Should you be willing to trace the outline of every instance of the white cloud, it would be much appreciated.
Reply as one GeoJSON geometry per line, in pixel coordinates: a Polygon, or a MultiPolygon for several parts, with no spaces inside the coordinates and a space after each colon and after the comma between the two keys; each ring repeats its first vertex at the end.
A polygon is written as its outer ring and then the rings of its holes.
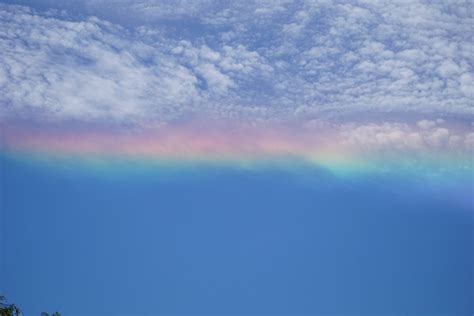
{"type": "Polygon", "coordinates": [[[443,116],[472,117],[474,113],[472,94],[474,83],[472,44],[472,3],[468,1],[441,2],[409,1],[396,2],[359,0],[350,2],[265,0],[238,2],[137,0],[82,0],[83,8],[72,1],[66,1],[64,6],[83,11],[77,16],[57,11],[39,13],[24,7],[0,5],[0,101],[3,105],[0,113],[5,116],[46,116],[57,119],[70,118],[82,120],[108,119],[143,121],[169,121],[191,113],[219,117],[275,121],[308,120],[373,113],[388,116],[395,112],[430,118],[443,116]],[[99,16],[95,18],[82,18],[89,15],[99,16]]]}
{"type": "Polygon", "coordinates": [[[209,89],[217,91],[219,93],[225,93],[228,89],[234,85],[234,82],[226,75],[220,72],[214,65],[210,64],[200,64],[196,67],[196,71],[203,76],[207,83],[208,83],[209,89]]]}
{"type": "Polygon", "coordinates": [[[450,132],[447,128],[435,128],[427,135],[426,140],[428,144],[434,147],[439,147],[444,145],[448,143],[450,132]]]}
{"type": "Polygon", "coordinates": [[[436,121],[426,120],[422,120],[418,122],[417,123],[418,127],[420,127],[422,129],[429,129],[435,126],[436,126],[437,122],[436,121]]]}
{"type": "Polygon", "coordinates": [[[472,100],[474,95],[474,75],[470,73],[465,73],[460,76],[460,88],[462,92],[464,95],[472,100]]]}
{"type": "Polygon", "coordinates": [[[406,123],[395,123],[389,122],[362,124],[343,124],[340,128],[340,135],[345,143],[356,148],[369,151],[377,150],[392,151],[406,150],[411,151],[438,150],[455,149],[470,149],[474,143],[474,133],[439,125],[444,124],[444,120],[422,120],[413,125],[406,123]]]}
{"type": "Polygon", "coordinates": [[[356,126],[346,125],[342,127],[342,134],[346,142],[351,145],[369,149],[402,149],[406,148],[411,149],[421,149],[424,145],[424,141],[422,136],[417,132],[412,130],[407,124],[401,123],[384,123],[380,124],[372,124],[356,126]]]}
{"type": "Polygon", "coordinates": [[[124,31],[118,27],[92,19],[80,22],[74,22],[32,15],[27,9],[8,7],[0,12],[1,22],[1,35],[0,46],[2,50],[0,67],[3,79],[0,87],[1,95],[1,102],[10,106],[1,108],[4,115],[38,116],[56,119],[79,119],[83,120],[106,119],[142,119],[151,115],[173,115],[172,109],[180,104],[184,106],[191,100],[200,97],[195,87],[196,79],[191,72],[163,54],[153,54],[147,63],[140,56],[140,52],[153,49],[141,43],[131,42],[118,34],[124,31]]]}
{"type": "Polygon", "coordinates": [[[457,64],[450,60],[446,60],[439,66],[437,70],[440,76],[444,78],[449,78],[460,73],[460,68],[457,64]]]}
{"type": "Polygon", "coordinates": [[[465,136],[465,138],[464,143],[467,149],[471,150],[471,154],[474,150],[474,132],[472,132],[465,136]]]}

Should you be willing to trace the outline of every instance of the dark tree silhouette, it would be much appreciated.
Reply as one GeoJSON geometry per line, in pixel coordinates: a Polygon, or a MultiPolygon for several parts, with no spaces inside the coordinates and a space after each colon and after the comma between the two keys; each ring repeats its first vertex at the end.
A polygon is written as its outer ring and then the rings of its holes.
{"type": "Polygon", "coordinates": [[[14,304],[9,304],[4,296],[0,296],[0,316],[17,316],[21,315],[21,312],[19,308],[14,304]]]}
{"type": "MultiPolygon", "coordinates": [[[[23,314],[22,313],[18,307],[14,304],[12,304],[8,303],[5,297],[0,295],[0,316],[20,316],[23,314]]],[[[54,313],[50,315],[49,313],[44,312],[40,314],[42,315],[40,316],[61,316],[61,314],[57,312],[54,313]]]]}

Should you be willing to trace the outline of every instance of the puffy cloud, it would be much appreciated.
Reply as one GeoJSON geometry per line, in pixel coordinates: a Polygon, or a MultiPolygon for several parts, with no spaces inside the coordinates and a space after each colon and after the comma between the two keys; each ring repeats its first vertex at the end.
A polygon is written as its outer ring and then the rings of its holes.
{"type": "Polygon", "coordinates": [[[449,78],[455,75],[459,74],[460,70],[461,70],[459,66],[457,64],[450,60],[446,60],[439,66],[437,70],[440,76],[444,78],[449,78]]]}
{"type": "Polygon", "coordinates": [[[420,127],[422,129],[429,129],[437,125],[436,121],[426,120],[422,120],[418,122],[417,123],[418,127],[420,127]]]}
{"type": "Polygon", "coordinates": [[[1,27],[0,50],[0,72],[2,76],[0,91],[1,111],[5,115],[49,117],[55,119],[72,119],[91,120],[104,118],[121,120],[126,119],[142,119],[151,115],[166,115],[171,117],[176,106],[186,106],[190,101],[200,97],[195,86],[197,80],[193,73],[165,55],[153,52],[153,49],[139,42],[133,42],[119,35],[126,30],[93,18],[80,22],[76,22],[34,15],[29,9],[14,7],[7,7],[0,11],[1,27]]]}
{"type": "Polygon", "coordinates": [[[460,76],[460,89],[465,96],[471,99],[473,98],[474,94],[474,76],[470,73],[464,73],[464,74],[460,76]]]}
{"type": "Polygon", "coordinates": [[[342,128],[342,134],[347,143],[364,148],[375,148],[398,149],[405,148],[414,149],[421,148],[424,144],[422,136],[418,133],[412,130],[407,124],[399,123],[383,123],[381,124],[370,124],[358,126],[347,125],[342,128]]]}
{"type": "Polygon", "coordinates": [[[196,71],[203,76],[207,83],[209,88],[218,92],[219,93],[224,93],[234,84],[232,80],[226,75],[220,72],[214,65],[210,64],[201,64],[196,67],[196,71]]]}
{"type": "MultiPolygon", "coordinates": [[[[374,113],[389,116],[393,113],[413,114],[417,117],[461,116],[470,118],[474,113],[472,103],[474,57],[472,53],[472,2],[380,1],[277,1],[259,0],[242,2],[138,0],[86,0],[78,1],[64,0],[58,8],[67,8],[66,12],[56,10],[38,12],[25,7],[0,5],[0,90],[1,114],[5,116],[40,117],[86,120],[109,119],[143,122],[159,121],[166,122],[191,115],[260,121],[310,120],[374,113]]],[[[397,135],[380,135],[380,142],[388,142],[397,135]]]]}
{"type": "Polygon", "coordinates": [[[437,120],[422,120],[417,122],[416,125],[405,123],[393,123],[389,122],[362,124],[343,124],[340,128],[340,135],[345,143],[360,149],[370,150],[407,150],[412,151],[454,149],[458,150],[471,149],[474,142],[474,133],[467,132],[463,129],[450,128],[444,124],[444,120],[439,119],[437,120]]]}
{"type": "Polygon", "coordinates": [[[466,147],[472,151],[474,151],[474,132],[470,132],[472,133],[467,134],[464,140],[464,143],[466,147]]]}
{"type": "Polygon", "coordinates": [[[215,91],[221,94],[227,92],[230,87],[236,86],[239,82],[243,85],[259,76],[270,73],[273,70],[257,52],[247,50],[245,46],[239,45],[236,47],[225,45],[218,50],[214,50],[206,45],[196,46],[188,41],[180,41],[177,46],[171,48],[171,53],[175,55],[182,64],[186,65],[194,72],[203,77],[206,83],[206,88],[212,91],[215,91]]]}

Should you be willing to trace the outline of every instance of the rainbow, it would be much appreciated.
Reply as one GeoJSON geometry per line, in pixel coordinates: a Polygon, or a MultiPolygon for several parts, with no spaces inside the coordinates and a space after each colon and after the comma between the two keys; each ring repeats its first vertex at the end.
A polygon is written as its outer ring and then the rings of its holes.
{"type": "Polygon", "coordinates": [[[353,144],[347,141],[335,127],[312,129],[281,127],[271,127],[233,126],[227,128],[198,125],[164,126],[153,128],[94,128],[55,126],[27,126],[23,124],[4,124],[2,128],[2,154],[18,159],[62,165],[71,160],[84,166],[105,168],[107,166],[131,164],[136,168],[149,167],[177,167],[203,165],[231,166],[245,168],[262,168],[270,166],[293,168],[303,165],[312,165],[321,167],[340,175],[368,172],[408,172],[412,174],[423,173],[443,177],[447,174],[468,177],[473,175],[473,157],[472,150],[464,148],[429,148],[407,149],[375,148],[353,144]]]}

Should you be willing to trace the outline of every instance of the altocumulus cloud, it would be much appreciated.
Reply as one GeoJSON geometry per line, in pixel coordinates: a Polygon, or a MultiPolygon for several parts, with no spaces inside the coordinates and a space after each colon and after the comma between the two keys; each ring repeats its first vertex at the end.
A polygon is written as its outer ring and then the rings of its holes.
{"type": "Polygon", "coordinates": [[[352,146],[364,149],[377,150],[401,150],[422,151],[427,149],[438,150],[466,149],[470,150],[474,149],[472,140],[474,135],[473,132],[460,131],[455,128],[451,128],[445,124],[444,120],[439,119],[437,120],[421,120],[414,126],[411,124],[396,122],[390,122],[363,124],[343,124],[340,128],[340,133],[344,142],[352,146]]]}
{"type": "Polygon", "coordinates": [[[472,43],[473,5],[470,1],[431,2],[425,1],[352,1],[348,2],[316,1],[250,1],[230,3],[199,1],[187,2],[106,0],[100,1],[66,1],[67,6],[80,6],[81,14],[72,15],[71,11],[51,10],[36,11],[24,6],[0,5],[0,91],[1,113],[2,117],[47,118],[53,120],[73,119],[83,121],[112,120],[149,124],[168,122],[190,115],[201,115],[212,118],[247,119],[262,121],[308,121],[326,116],[334,117],[371,112],[386,115],[393,112],[435,117],[461,116],[473,118],[472,93],[474,86],[472,43]],[[131,23],[122,26],[125,15],[131,23]]]}
{"type": "Polygon", "coordinates": [[[195,87],[196,78],[190,71],[165,55],[139,42],[132,42],[119,34],[127,32],[118,26],[91,18],[85,21],[75,22],[55,18],[36,15],[26,8],[4,6],[0,12],[1,22],[1,66],[0,71],[1,97],[3,115],[35,116],[47,116],[54,119],[71,118],[85,120],[91,120],[103,118],[132,119],[140,119],[145,117],[146,113],[158,113],[165,117],[174,113],[173,107],[186,105],[199,95],[195,87]]]}

